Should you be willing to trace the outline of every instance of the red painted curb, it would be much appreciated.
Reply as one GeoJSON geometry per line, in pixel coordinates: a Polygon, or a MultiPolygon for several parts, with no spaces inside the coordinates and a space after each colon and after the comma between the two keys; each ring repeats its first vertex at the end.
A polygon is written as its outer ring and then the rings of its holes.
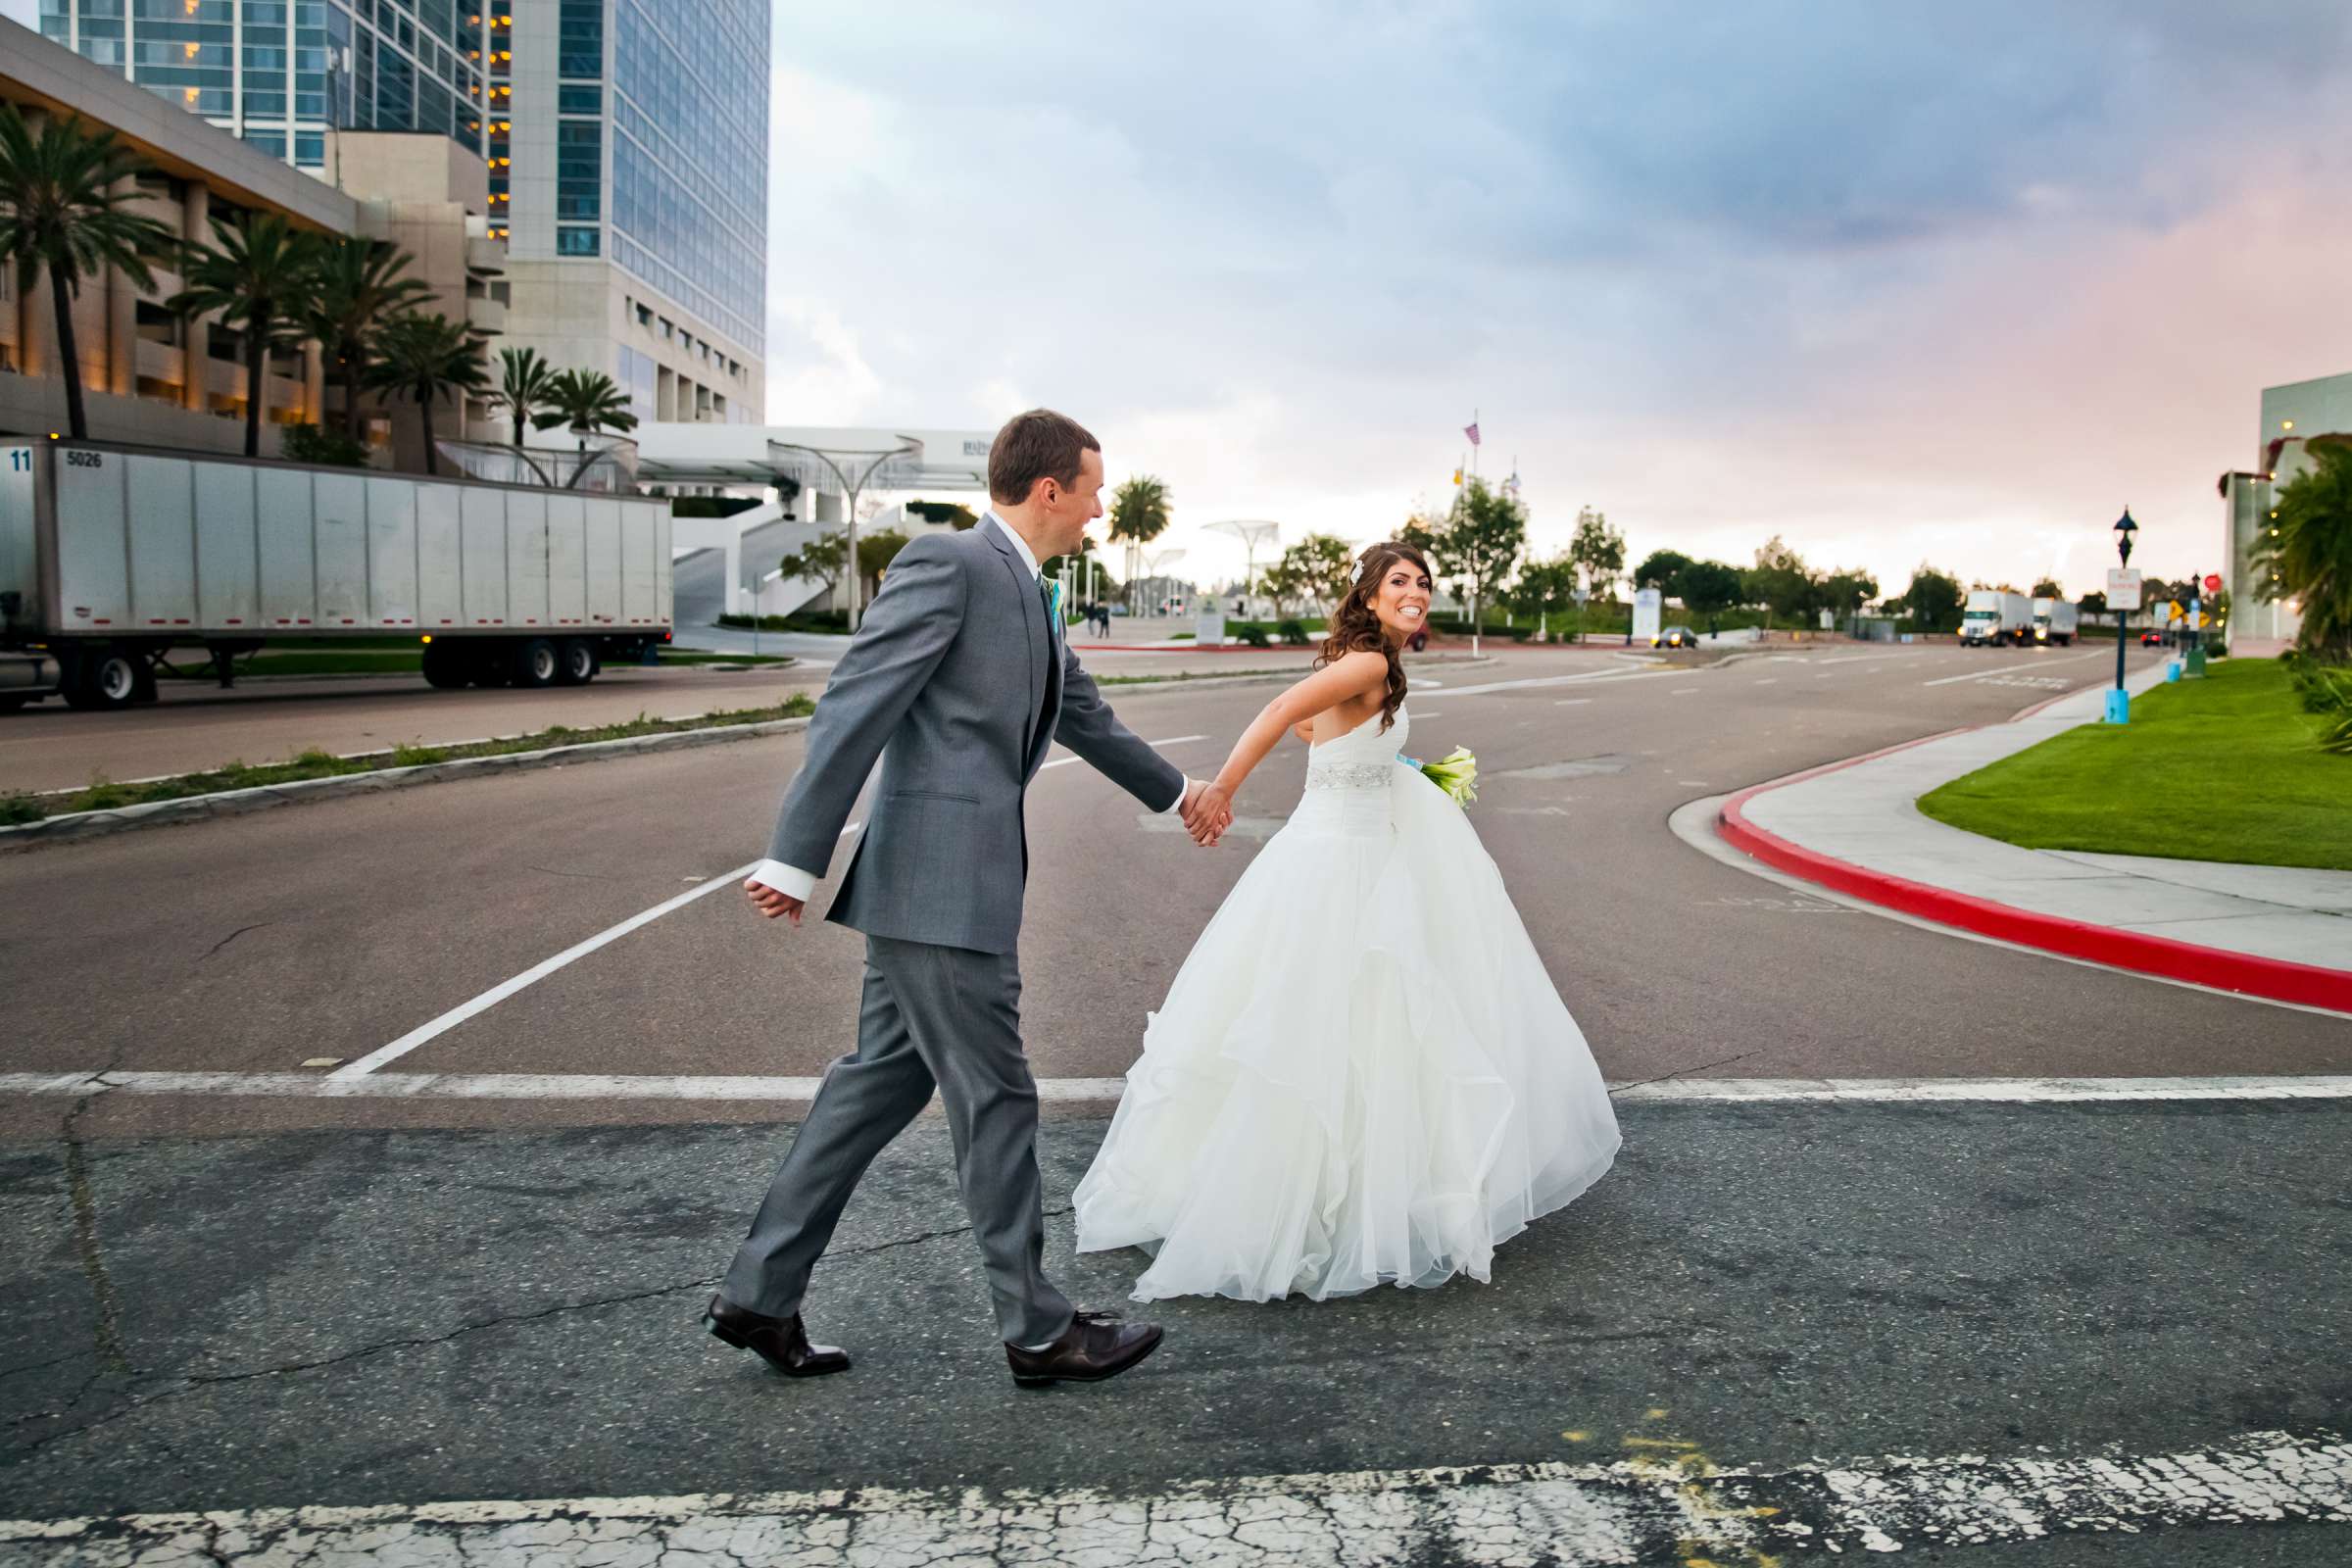
{"type": "Polygon", "coordinates": [[[1881,872],[1801,847],[1752,823],[1741,809],[1754,796],[1945,737],[1937,734],[1747,788],[1728,798],[1718,813],[1717,830],[1726,841],[1783,871],[1873,904],[1988,937],[2109,966],[2230,992],[2352,1013],[2352,972],[2223,950],[2036,912],[1881,872]]]}

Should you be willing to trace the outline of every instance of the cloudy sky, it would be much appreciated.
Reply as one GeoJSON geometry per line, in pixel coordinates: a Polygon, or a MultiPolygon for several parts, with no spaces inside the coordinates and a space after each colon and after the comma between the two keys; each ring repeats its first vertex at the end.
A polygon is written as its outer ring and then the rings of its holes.
{"type": "Polygon", "coordinates": [[[1600,506],[1640,555],[1661,545],[1744,563],[1777,530],[1815,564],[1867,566],[1893,592],[1923,559],[1968,575],[2097,587],[2126,503],[2143,525],[2141,564],[2164,575],[2220,565],[2219,472],[2254,460],[2259,387],[2352,369],[2352,7],[2311,3],[1562,5],[779,4],[773,122],[769,418],[785,422],[989,426],[1031,403],[1065,409],[1102,437],[1112,478],[1146,470],[1171,484],[1187,573],[1240,564],[1200,524],[1245,515],[1369,540],[1447,490],[1475,408],[1490,474],[1519,466],[1541,552],[1559,548],[1581,504],[1600,506]]]}

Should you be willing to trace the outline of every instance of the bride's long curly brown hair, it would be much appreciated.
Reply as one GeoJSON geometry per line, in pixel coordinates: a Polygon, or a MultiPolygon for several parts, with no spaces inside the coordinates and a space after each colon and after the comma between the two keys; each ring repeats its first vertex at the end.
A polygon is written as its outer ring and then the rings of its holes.
{"type": "Polygon", "coordinates": [[[1329,631],[1313,667],[1321,669],[1351,652],[1380,652],[1387,661],[1386,690],[1381,710],[1381,733],[1391,727],[1406,693],[1407,683],[1397,651],[1372,607],[1389,569],[1399,561],[1410,562],[1424,577],[1434,577],[1425,556],[1416,546],[1398,541],[1384,541],[1367,547],[1358,558],[1356,578],[1330,617],[1329,631]]]}

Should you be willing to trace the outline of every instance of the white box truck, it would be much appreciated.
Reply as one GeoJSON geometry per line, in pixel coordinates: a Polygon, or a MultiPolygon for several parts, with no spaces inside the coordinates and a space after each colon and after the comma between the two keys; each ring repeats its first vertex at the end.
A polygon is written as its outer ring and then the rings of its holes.
{"type": "Polygon", "coordinates": [[[1963,646],[1985,646],[2006,643],[2022,645],[2030,639],[2031,607],[2027,598],[2020,594],[1998,590],[1978,589],[1970,591],[1965,604],[1960,639],[1963,646]]]}
{"type": "Polygon", "coordinates": [[[2038,597],[2032,601],[2033,637],[2036,645],[2070,646],[2079,630],[2079,611],[2073,603],[2062,599],[2038,597]]]}
{"type": "Polygon", "coordinates": [[[156,665],[173,648],[203,648],[225,674],[231,657],[285,640],[417,638],[426,680],[437,687],[584,684],[609,658],[634,659],[669,638],[672,612],[670,514],[667,501],[183,454],[107,444],[0,438],[0,710],[55,694],[78,709],[110,709],[154,699],[156,665]]]}

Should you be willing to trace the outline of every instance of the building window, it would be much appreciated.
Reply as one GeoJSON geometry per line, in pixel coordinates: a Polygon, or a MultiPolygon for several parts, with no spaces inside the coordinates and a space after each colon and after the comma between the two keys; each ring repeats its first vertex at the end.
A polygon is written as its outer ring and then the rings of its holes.
{"type": "Polygon", "coordinates": [[[600,254],[599,229],[592,227],[559,226],[557,233],[557,251],[560,256],[576,257],[593,257],[600,254]]]}
{"type": "Polygon", "coordinates": [[[559,112],[564,114],[602,115],[603,110],[603,91],[601,85],[564,83],[559,86],[559,112]]]}

